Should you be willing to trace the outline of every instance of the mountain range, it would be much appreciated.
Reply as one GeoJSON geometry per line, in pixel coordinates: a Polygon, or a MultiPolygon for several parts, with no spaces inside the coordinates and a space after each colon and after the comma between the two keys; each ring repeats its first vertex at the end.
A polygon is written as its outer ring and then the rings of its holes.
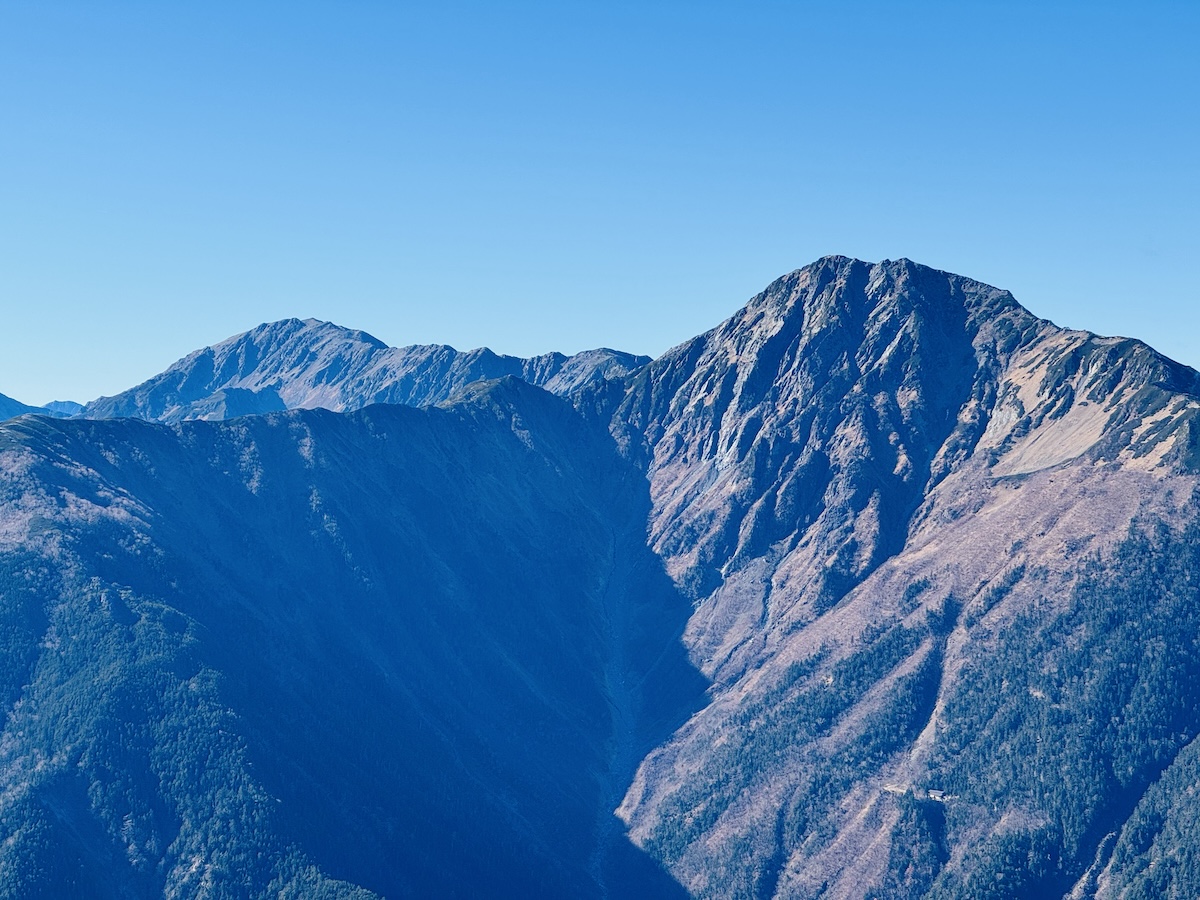
{"type": "Polygon", "coordinates": [[[910,262],[825,258],[776,280],[724,323],[652,360],[610,350],[522,359],[440,346],[390,348],[366,333],[308,319],[271,323],[190,355],[146,383],[51,419],[26,408],[0,427],[0,680],[6,714],[0,749],[0,897],[524,897],[873,898],[1180,897],[1200,895],[1200,662],[1199,375],[1135,340],[1062,329],[1027,312],[1007,291],[910,262]]]}
{"type": "Polygon", "coordinates": [[[116,396],[101,398],[85,405],[79,414],[94,418],[133,417],[170,423],[187,419],[220,419],[292,409],[323,408],[341,412],[379,403],[425,406],[447,400],[475,382],[512,376],[556,394],[571,394],[604,377],[622,377],[649,362],[649,358],[605,349],[588,351],[569,357],[556,353],[526,359],[496,354],[485,348],[463,353],[442,344],[391,348],[367,333],[312,319],[291,319],[265,325],[193,353],[150,380],[116,396]]]}
{"type": "Polygon", "coordinates": [[[28,405],[0,393],[0,421],[26,414],[37,414],[58,417],[69,417],[77,414],[83,410],[83,405],[69,401],[55,401],[40,407],[28,405]]]}

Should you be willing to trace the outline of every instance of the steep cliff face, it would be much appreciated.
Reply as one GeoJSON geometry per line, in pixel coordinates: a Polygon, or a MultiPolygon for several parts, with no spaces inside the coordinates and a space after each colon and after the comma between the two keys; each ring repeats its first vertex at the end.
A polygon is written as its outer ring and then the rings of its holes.
{"type": "MultiPolygon", "coordinates": [[[[1058,660],[1056,672],[1088,670],[1096,644],[1071,645],[1067,621],[1088,629],[1098,596],[1141,590],[1169,595],[1183,583],[1132,574],[1129,540],[1166,555],[1189,545],[1197,408],[1196,375],[1136,342],[1061,330],[1028,314],[1006,292],[904,261],[870,264],[832,257],[778,280],[721,327],[670,352],[639,375],[616,418],[613,433],[650,472],[651,544],[696,605],[685,638],[695,665],[714,680],[710,704],[644,763],[620,811],[635,835],[698,897],[969,895],[1012,863],[1005,854],[1024,841],[1055,858],[1048,870],[1000,894],[1066,892],[1129,813],[1128,792],[1155,780],[1159,764],[1137,765],[1110,784],[1090,770],[1115,767],[1116,726],[1083,737],[1069,724],[1046,725],[1042,708],[1067,689],[1029,655],[1034,644],[1058,660]],[[1012,769],[1013,744],[1042,749],[1043,765],[1012,769]],[[1036,790],[1048,771],[1072,773],[1054,790],[1036,790]],[[1090,797],[1067,811],[1066,793],[1075,787],[1090,797]],[[1086,755],[1054,755],[1074,739],[1086,755]]],[[[1182,697],[1199,671],[1187,651],[1175,647],[1163,676],[1182,697]]],[[[1168,631],[1183,621],[1167,602],[1139,613],[1168,631]]],[[[1145,672],[1109,676],[1136,694],[1145,672]]],[[[1146,721],[1172,717],[1149,706],[1134,711],[1146,721]]]]}
{"type": "Polygon", "coordinates": [[[101,398],[88,404],[82,414],[91,418],[133,417],[165,422],[199,419],[214,420],[294,408],[324,408],[336,411],[354,410],[375,403],[425,406],[448,400],[473,382],[513,376],[564,396],[604,377],[621,377],[647,363],[649,359],[602,348],[568,357],[557,353],[526,359],[498,355],[485,348],[462,353],[444,344],[391,348],[369,334],[312,319],[290,319],[264,325],[189,355],[149,381],[114,397],[101,398]]]}

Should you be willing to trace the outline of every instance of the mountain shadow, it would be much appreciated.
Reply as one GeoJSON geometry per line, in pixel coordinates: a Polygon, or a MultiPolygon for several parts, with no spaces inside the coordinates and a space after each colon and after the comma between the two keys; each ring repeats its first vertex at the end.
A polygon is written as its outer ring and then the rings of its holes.
{"type": "Polygon", "coordinates": [[[0,430],[5,541],[0,546],[0,625],[8,651],[1,690],[9,706],[0,752],[6,775],[0,807],[9,834],[0,853],[0,896],[277,896],[498,897],[681,896],[680,887],[627,840],[614,812],[639,760],[686,719],[706,689],[679,642],[689,609],[646,546],[647,481],[564,401],[514,378],[476,386],[457,403],[430,410],[377,405],[352,414],[306,411],[166,427],[132,420],[17,420],[0,430]]]}

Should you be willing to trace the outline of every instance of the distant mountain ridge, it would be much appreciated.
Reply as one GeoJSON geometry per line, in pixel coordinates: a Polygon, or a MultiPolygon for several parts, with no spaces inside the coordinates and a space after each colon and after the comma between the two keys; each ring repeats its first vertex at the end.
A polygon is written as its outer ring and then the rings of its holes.
{"type": "Polygon", "coordinates": [[[190,419],[221,419],[298,408],[323,408],[342,412],[378,403],[425,406],[448,400],[471,383],[513,375],[557,394],[570,394],[603,377],[623,377],[649,362],[649,358],[606,349],[586,351],[573,356],[551,353],[528,359],[499,355],[485,348],[463,353],[443,344],[392,348],[365,332],[311,319],[289,319],[262,325],[210,347],[193,352],[147,382],[115,396],[89,402],[80,414],[89,418],[133,417],[166,423],[190,419]]]}
{"type": "Polygon", "coordinates": [[[0,697],[8,714],[1,742],[0,897],[267,896],[355,898],[382,896],[674,897],[679,888],[627,843],[612,812],[639,756],[679,723],[704,683],[687,664],[677,640],[687,610],[644,546],[644,498],[611,445],[564,401],[510,376],[474,387],[453,407],[420,409],[384,404],[341,415],[317,409],[167,426],[136,420],[17,419],[0,428],[0,697]]]}
{"type": "Polygon", "coordinates": [[[522,360],[440,347],[389,349],[368,335],[313,320],[272,323],[193,354],[142,386],[89,405],[84,420],[15,419],[0,428],[0,689],[8,706],[0,752],[0,900],[41,894],[269,896],[612,896],[880,900],[1200,896],[1200,432],[1200,375],[1138,341],[1061,328],[1026,311],[1007,291],[902,259],[871,263],[833,255],[778,278],[722,324],[650,361],[610,351],[522,360]]]}
{"type": "Polygon", "coordinates": [[[27,414],[47,415],[54,417],[70,417],[83,409],[83,405],[70,401],[54,401],[43,406],[37,407],[22,403],[6,395],[0,394],[0,421],[27,414]]]}
{"type": "Polygon", "coordinates": [[[35,413],[42,412],[41,409],[27,405],[0,393],[0,421],[29,413],[35,413]]]}

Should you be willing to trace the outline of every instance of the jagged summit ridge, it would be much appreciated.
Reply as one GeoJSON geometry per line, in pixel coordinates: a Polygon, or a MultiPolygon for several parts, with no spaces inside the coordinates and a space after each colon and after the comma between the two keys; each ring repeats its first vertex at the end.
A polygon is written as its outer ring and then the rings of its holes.
{"type": "Polygon", "coordinates": [[[743,311],[749,311],[761,306],[781,306],[790,312],[799,303],[798,312],[820,321],[819,310],[840,306],[844,313],[861,317],[879,306],[898,301],[905,302],[929,315],[951,314],[954,307],[962,306],[970,317],[998,316],[1015,308],[1022,308],[1010,292],[964,276],[930,267],[905,258],[874,263],[840,255],[829,255],[779,277],[749,301],[743,311]],[[849,284],[858,284],[864,289],[860,292],[838,290],[849,284]],[[939,290],[942,283],[951,286],[949,294],[939,290]]]}
{"type": "MultiPolygon", "coordinates": [[[[791,534],[805,517],[829,516],[860,529],[883,516],[899,527],[945,474],[982,452],[999,473],[1016,474],[1061,463],[1095,449],[1119,454],[1129,430],[1141,456],[1184,450],[1175,427],[1191,416],[1200,375],[1136,341],[1062,329],[1024,309],[1007,291],[901,259],[873,264],[834,255],[779,278],[723,324],[661,356],[636,377],[614,425],[619,438],[646,459],[657,504],[652,537],[678,575],[712,585],[719,574],[712,562],[742,559],[791,534]],[[843,476],[857,480],[869,472],[871,492],[830,490],[843,476]]],[[[826,580],[869,568],[884,552],[890,529],[873,527],[854,538],[852,555],[826,568],[826,580]]]]}
{"type": "Polygon", "coordinates": [[[445,345],[420,345],[394,349],[366,332],[314,319],[292,319],[264,324],[212,346],[195,351],[145,383],[113,397],[101,398],[88,404],[82,414],[90,419],[127,416],[167,422],[196,418],[216,419],[295,408],[325,408],[337,411],[356,409],[376,402],[422,406],[444,401],[472,382],[512,375],[559,394],[568,394],[597,379],[626,376],[650,359],[603,348],[570,356],[554,353],[527,359],[496,354],[485,348],[464,352],[445,345]]]}

